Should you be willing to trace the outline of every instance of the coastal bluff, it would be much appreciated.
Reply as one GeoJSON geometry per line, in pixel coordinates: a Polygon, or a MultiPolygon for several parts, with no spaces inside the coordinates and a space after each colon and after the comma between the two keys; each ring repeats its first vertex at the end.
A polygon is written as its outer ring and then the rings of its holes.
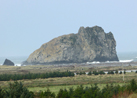
{"type": "Polygon", "coordinates": [[[30,64],[34,65],[39,64],[55,64],[74,63],[82,63],[96,61],[104,62],[105,61],[117,61],[119,60],[117,56],[116,49],[116,42],[112,33],[111,32],[107,33],[106,34],[102,28],[98,26],[93,26],[95,27],[85,27],[87,28],[81,27],[79,28],[78,33],[74,34],[70,34],[57,37],[48,42],[44,44],[38,49],[33,52],[24,63],[25,64],[27,65],[30,64]]]}

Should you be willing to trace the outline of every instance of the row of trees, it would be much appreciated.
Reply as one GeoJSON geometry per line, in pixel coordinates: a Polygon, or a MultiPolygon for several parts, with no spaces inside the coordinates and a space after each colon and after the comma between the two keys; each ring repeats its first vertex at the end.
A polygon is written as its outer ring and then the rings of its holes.
{"type": "MultiPolygon", "coordinates": [[[[118,70],[116,70],[115,73],[117,74],[119,74],[117,73],[122,74],[122,71],[118,72],[118,70]]],[[[126,71],[124,69],[124,74],[126,74],[126,71]]],[[[113,73],[114,73],[114,72],[113,71],[113,73]]]]}
{"type": "Polygon", "coordinates": [[[80,75],[85,75],[87,73],[83,72],[78,72],[75,74],[80,75]]]}
{"type": "Polygon", "coordinates": [[[9,84],[9,88],[6,90],[0,88],[0,98],[34,98],[34,93],[29,91],[26,87],[25,88],[21,82],[17,82],[17,81],[13,83],[11,83],[9,84]]]}
{"type": "Polygon", "coordinates": [[[91,70],[88,74],[88,75],[92,75],[93,74],[95,75],[102,74],[100,75],[105,74],[104,71],[98,71],[100,72],[95,71],[91,72],[91,70]]]}
{"type": "Polygon", "coordinates": [[[108,84],[104,87],[101,89],[96,85],[98,84],[92,85],[90,86],[92,87],[86,87],[84,88],[83,86],[79,86],[75,89],[71,88],[69,90],[65,89],[60,89],[59,93],[57,94],[56,98],[122,98],[124,97],[119,97],[121,93],[125,92],[129,94],[130,94],[137,91],[137,85],[134,79],[130,82],[130,84],[129,85],[119,86],[120,85],[114,86],[113,84],[109,85],[108,84]]]}
{"type": "MultiPolygon", "coordinates": [[[[92,75],[92,74],[97,75],[101,74],[99,75],[102,75],[106,73],[103,71],[98,71],[100,72],[95,71],[91,72],[90,70],[88,73],[88,75],[92,75]]],[[[108,71],[107,75],[108,74],[115,74],[113,73],[118,74],[122,74],[122,71],[118,72],[118,70],[114,71],[116,72],[112,71],[108,71]]],[[[75,73],[81,75],[86,74],[85,72],[84,72],[78,72],[80,73],[75,73]]],[[[126,74],[125,70],[124,73],[125,74],[126,74]]],[[[136,72],[137,74],[137,71],[136,72]]]]}
{"type": "Polygon", "coordinates": [[[120,98],[118,97],[123,98],[119,96],[121,95],[120,94],[124,92],[127,92],[125,93],[130,94],[134,92],[137,92],[137,85],[135,80],[133,78],[128,85],[120,86],[119,85],[115,86],[113,84],[109,85],[108,84],[104,87],[101,89],[96,85],[98,84],[92,85],[89,87],[85,87],[85,89],[82,85],[77,87],[76,89],[70,88],[69,90],[65,89],[60,89],[60,90],[56,96],[55,93],[53,93],[48,89],[45,91],[40,92],[36,93],[30,92],[26,87],[25,88],[21,82],[14,82],[13,84],[11,83],[9,84],[9,88],[6,90],[0,88],[0,98],[120,98]]]}
{"type": "Polygon", "coordinates": [[[51,92],[48,88],[46,91],[41,91],[36,93],[32,92],[30,92],[26,87],[25,88],[21,82],[17,82],[17,81],[13,83],[11,83],[9,84],[9,88],[5,90],[0,88],[0,98],[124,98],[120,96],[120,94],[126,92],[126,94],[130,94],[136,92],[137,92],[137,85],[135,80],[133,78],[128,85],[120,86],[119,85],[115,86],[113,84],[109,85],[108,84],[104,87],[101,89],[96,85],[98,84],[92,85],[89,87],[85,87],[85,89],[82,85],[77,87],[76,89],[70,88],[69,90],[65,89],[60,89],[60,90],[56,96],[55,93],[51,92]]]}
{"type": "Polygon", "coordinates": [[[30,79],[43,78],[50,78],[59,77],[63,77],[74,76],[74,73],[72,72],[67,71],[65,72],[57,72],[43,73],[35,73],[21,74],[1,74],[0,77],[0,81],[4,81],[15,80],[30,79]]]}

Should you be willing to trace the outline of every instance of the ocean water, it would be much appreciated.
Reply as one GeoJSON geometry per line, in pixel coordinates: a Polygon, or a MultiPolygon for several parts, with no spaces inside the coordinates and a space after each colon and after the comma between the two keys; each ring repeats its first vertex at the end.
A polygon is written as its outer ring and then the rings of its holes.
{"type": "Polygon", "coordinates": [[[11,56],[9,57],[0,57],[0,65],[4,65],[3,64],[6,58],[7,59],[8,59],[12,61],[13,63],[14,61],[15,66],[21,66],[21,63],[26,60],[27,60],[28,56],[11,56]]]}
{"type": "MultiPolygon", "coordinates": [[[[118,57],[121,63],[122,62],[129,62],[133,61],[137,62],[137,52],[124,52],[122,53],[117,53],[118,57]]],[[[26,60],[27,60],[28,56],[15,56],[13,57],[0,57],[0,65],[4,65],[3,64],[6,58],[7,59],[8,59],[14,62],[15,66],[21,66],[21,63],[26,60]]],[[[92,63],[99,63],[101,62],[95,61],[92,63]]],[[[109,62],[109,61],[108,60],[108,62],[109,62]]]]}
{"type": "Polygon", "coordinates": [[[120,61],[120,62],[124,62],[129,61],[127,62],[133,61],[137,62],[137,52],[124,52],[122,53],[117,53],[118,57],[120,61]]]}

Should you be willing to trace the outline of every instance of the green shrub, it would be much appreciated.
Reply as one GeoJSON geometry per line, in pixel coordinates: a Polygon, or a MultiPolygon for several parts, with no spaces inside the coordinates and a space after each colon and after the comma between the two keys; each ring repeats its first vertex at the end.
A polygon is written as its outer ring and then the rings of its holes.
{"type": "Polygon", "coordinates": [[[20,82],[15,81],[14,83],[10,83],[9,86],[9,90],[7,91],[7,95],[5,96],[8,96],[10,98],[33,98],[34,96],[35,95],[31,92],[29,92],[27,88],[23,86],[24,85],[20,82]]]}
{"type": "Polygon", "coordinates": [[[95,75],[96,75],[100,74],[96,71],[93,71],[94,76],[95,75]]]}
{"type": "Polygon", "coordinates": [[[112,71],[108,71],[108,74],[114,74],[114,72],[112,71]]]}
{"type": "Polygon", "coordinates": [[[93,72],[89,71],[88,75],[92,75],[92,73],[93,72]]]}
{"type": "Polygon", "coordinates": [[[129,90],[129,92],[135,92],[137,89],[137,85],[135,80],[133,79],[129,82],[131,83],[127,86],[127,90],[129,90]]]}
{"type": "Polygon", "coordinates": [[[122,74],[122,72],[121,70],[119,74],[122,74]]]}
{"type": "Polygon", "coordinates": [[[126,74],[126,71],[124,69],[124,74],[126,74]]]}
{"type": "Polygon", "coordinates": [[[116,70],[115,73],[118,74],[118,70],[116,70]]]}
{"type": "Polygon", "coordinates": [[[106,73],[103,71],[99,71],[101,72],[97,72],[102,75],[106,73]]]}
{"type": "Polygon", "coordinates": [[[53,93],[48,89],[46,90],[48,91],[43,92],[43,90],[40,94],[40,98],[55,98],[55,94],[53,93]]]}
{"type": "Polygon", "coordinates": [[[0,98],[2,98],[6,97],[6,93],[8,93],[0,87],[0,98]]]}

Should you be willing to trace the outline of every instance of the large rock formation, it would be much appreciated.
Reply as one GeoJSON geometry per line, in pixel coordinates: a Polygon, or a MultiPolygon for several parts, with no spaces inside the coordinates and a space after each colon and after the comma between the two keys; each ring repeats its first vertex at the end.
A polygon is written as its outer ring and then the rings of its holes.
{"type": "Polygon", "coordinates": [[[10,66],[14,66],[14,63],[11,61],[7,59],[6,58],[3,64],[4,65],[10,66]]]}
{"type": "Polygon", "coordinates": [[[82,27],[81,26],[77,34],[73,34],[65,35],[59,37],[52,40],[47,43],[43,44],[40,48],[33,52],[29,57],[26,62],[26,64],[48,64],[67,63],[79,63],[97,61],[118,61],[118,58],[116,52],[116,42],[112,33],[111,32],[107,33],[106,34],[102,28],[98,26],[93,26],[95,27],[85,27],[87,28],[82,27]]]}

